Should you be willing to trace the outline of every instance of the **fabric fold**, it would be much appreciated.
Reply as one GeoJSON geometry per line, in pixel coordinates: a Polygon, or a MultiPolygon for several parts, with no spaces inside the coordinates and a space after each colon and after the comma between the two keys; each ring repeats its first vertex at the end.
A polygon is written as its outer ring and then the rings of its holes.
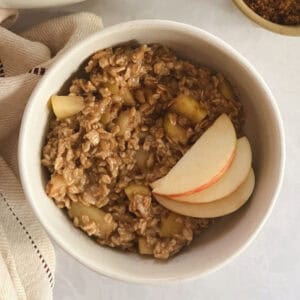
{"type": "Polygon", "coordinates": [[[3,26],[3,20],[7,26],[16,17],[17,11],[0,9],[0,148],[0,279],[0,299],[18,299],[43,300],[52,299],[52,290],[54,285],[55,267],[55,256],[54,249],[43,228],[35,217],[29,204],[25,199],[18,177],[17,158],[17,147],[18,133],[22,114],[29,97],[38,81],[57,58],[76,43],[96,31],[102,28],[102,19],[90,13],[81,13],[58,18],[47,21],[19,34],[14,33],[3,26]]]}

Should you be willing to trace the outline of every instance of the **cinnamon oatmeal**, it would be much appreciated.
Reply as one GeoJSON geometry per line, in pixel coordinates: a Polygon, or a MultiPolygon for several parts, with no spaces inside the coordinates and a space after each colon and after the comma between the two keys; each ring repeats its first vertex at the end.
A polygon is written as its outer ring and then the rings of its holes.
{"type": "Polygon", "coordinates": [[[128,45],[102,50],[94,54],[85,65],[84,74],[72,81],[68,96],[83,100],[81,110],[68,118],[51,118],[48,135],[42,152],[42,164],[48,169],[50,176],[45,191],[55,202],[58,207],[65,209],[75,225],[84,231],[99,244],[128,251],[136,251],[162,259],[167,259],[191,243],[191,241],[213,222],[208,219],[200,219],[182,216],[172,213],[157,203],[151,194],[150,183],[164,176],[220,114],[225,113],[230,117],[239,133],[243,122],[242,107],[223,76],[205,67],[196,65],[186,60],[178,58],[173,51],[161,45],[128,45]],[[198,113],[189,118],[180,103],[174,104],[178,97],[199,108],[198,113]]]}

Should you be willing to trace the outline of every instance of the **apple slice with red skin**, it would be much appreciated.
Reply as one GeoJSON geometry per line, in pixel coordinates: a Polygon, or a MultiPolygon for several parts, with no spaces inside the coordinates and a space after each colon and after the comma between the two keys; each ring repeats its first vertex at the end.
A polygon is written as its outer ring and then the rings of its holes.
{"type": "Polygon", "coordinates": [[[247,138],[244,137],[237,140],[237,144],[236,153],[231,165],[226,172],[219,181],[218,181],[206,189],[202,191],[186,196],[174,197],[169,197],[177,201],[193,203],[203,203],[215,201],[219,199],[229,195],[237,189],[247,177],[251,168],[252,158],[251,146],[247,138]]]}
{"type": "Polygon", "coordinates": [[[252,168],[245,181],[233,193],[228,196],[212,202],[206,203],[186,203],[180,202],[158,195],[154,195],[156,199],[161,205],[170,210],[176,213],[187,216],[199,218],[213,218],[223,216],[231,213],[237,210],[245,204],[250,197],[253,191],[255,183],[255,178],[254,173],[252,168]]]}
{"type": "Polygon", "coordinates": [[[202,135],[190,149],[185,154],[170,171],[167,175],[152,184],[153,193],[169,197],[176,197],[193,194],[209,187],[220,179],[230,166],[234,157],[237,141],[234,127],[230,119],[226,114],[222,114],[202,135]]]}

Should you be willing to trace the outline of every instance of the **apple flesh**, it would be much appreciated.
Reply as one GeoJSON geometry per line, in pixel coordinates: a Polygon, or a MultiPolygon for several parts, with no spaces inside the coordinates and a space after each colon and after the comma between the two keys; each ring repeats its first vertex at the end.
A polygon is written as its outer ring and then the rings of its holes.
{"type": "Polygon", "coordinates": [[[200,122],[206,117],[207,113],[207,111],[203,108],[201,106],[199,102],[191,96],[185,95],[179,95],[174,101],[174,102],[170,108],[173,111],[179,114],[184,116],[188,119],[193,123],[195,124],[200,122]]]}
{"type": "Polygon", "coordinates": [[[74,115],[80,112],[84,107],[84,101],[83,97],[79,96],[63,96],[53,95],[50,99],[53,111],[55,115],[58,119],[63,119],[74,115]]]}
{"type": "Polygon", "coordinates": [[[147,186],[136,184],[131,184],[127,186],[124,191],[129,200],[134,200],[134,196],[137,195],[145,195],[143,196],[151,195],[151,191],[150,190],[147,186]]]}
{"type": "Polygon", "coordinates": [[[219,199],[229,195],[237,189],[247,177],[251,168],[252,156],[251,147],[248,138],[244,137],[237,140],[237,144],[236,153],[231,165],[221,179],[206,189],[202,191],[186,196],[174,197],[169,197],[178,201],[193,203],[202,203],[211,202],[219,199]]]}
{"type": "Polygon", "coordinates": [[[140,171],[145,171],[149,169],[153,166],[154,162],[154,155],[148,151],[141,149],[137,150],[135,157],[136,162],[136,166],[138,167],[140,171]]]}
{"type": "Polygon", "coordinates": [[[141,236],[138,240],[138,245],[139,253],[145,255],[152,255],[153,253],[153,248],[154,248],[153,246],[148,244],[146,238],[142,237],[141,236]]]}
{"type": "Polygon", "coordinates": [[[233,89],[231,85],[223,76],[224,75],[218,74],[217,77],[219,81],[218,88],[221,93],[226,99],[231,100],[235,100],[235,95],[233,89]]]}
{"type": "Polygon", "coordinates": [[[167,113],[164,118],[163,124],[166,135],[176,143],[179,143],[184,145],[187,143],[188,139],[187,130],[178,124],[173,124],[171,121],[170,113],[167,113]]]}
{"type": "Polygon", "coordinates": [[[163,216],[161,220],[160,229],[159,233],[161,237],[172,237],[173,235],[180,234],[182,231],[184,227],[184,222],[182,216],[177,215],[179,214],[173,214],[175,213],[171,212],[166,216],[163,216]]]}
{"type": "Polygon", "coordinates": [[[177,197],[185,195],[189,195],[207,188],[220,179],[230,166],[234,157],[237,141],[234,127],[230,119],[226,114],[222,114],[203,134],[197,141],[185,154],[170,171],[167,175],[152,184],[153,192],[155,194],[171,197],[177,197]]]}
{"type": "Polygon", "coordinates": [[[212,202],[206,203],[184,203],[180,202],[158,195],[154,195],[156,199],[161,205],[170,210],[176,213],[187,216],[199,218],[213,218],[223,216],[231,213],[237,210],[245,204],[250,197],[253,191],[255,183],[255,179],[253,170],[251,170],[245,181],[233,193],[228,196],[212,202]]]}
{"type": "Polygon", "coordinates": [[[87,206],[79,202],[71,202],[71,205],[69,211],[68,209],[68,213],[71,219],[77,218],[78,220],[78,225],[80,226],[84,226],[84,222],[83,224],[82,219],[83,215],[88,217],[90,221],[94,222],[99,226],[101,234],[101,236],[106,237],[108,237],[112,232],[115,228],[115,223],[113,222],[108,222],[106,216],[107,214],[102,210],[94,206],[87,206]]]}

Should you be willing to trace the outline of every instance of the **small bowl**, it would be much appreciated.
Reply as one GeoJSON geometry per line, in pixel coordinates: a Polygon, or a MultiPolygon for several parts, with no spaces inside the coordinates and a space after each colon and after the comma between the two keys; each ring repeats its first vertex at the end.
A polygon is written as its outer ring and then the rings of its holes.
{"type": "Polygon", "coordinates": [[[38,218],[50,235],[62,248],[79,261],[93,270],[110,277],[132,282],[145,283],[164,283],[199,277],[221,267],[242,252],[255,237],[270,214],[281,185],[283,174],[285,153],[282,121],[274,97],[262,78],[244,57],[220,39],[200,29],[185,24],[160,20],[141,20],[116,25],[105,29],[82,41],[60,57],[46,73],[35,89],[30,98],[23,117],[19,142],[19,166],[21,179],[25,194],[38,218]],[[239,211],[222,219],[204,233],[180,254],[166,262],[142,257],[136,254],[123,252],[100,246],[75,227],[72,223],[45,193],[46,176],[45,171],[41,166],[41,151],[46,133],[49,114],[47,102],[51,95],[57,93],[68,79],[89,56],[98,50],[124,43],[130,40],[136,40],[141,43],[160,43],[170,47],[182,57],[207,66],[224,73],[233,84],[244,106],[247,118],[245,131],[252,144],[256,177],[256,187],[250,202],[239,211]]]}
{"type": "Polygon", "coordinates": [[[285,25],[277,24],[268,20],[267,20],[259,15],[248,6],[244,1],[245,0],[233,0],[237,7],[249,18],[256,23],[262,27],[266,29],[283,35],[296,36],[300,36],[300,25],[294,25],[296,26],[289,25],[285,25]]]}

